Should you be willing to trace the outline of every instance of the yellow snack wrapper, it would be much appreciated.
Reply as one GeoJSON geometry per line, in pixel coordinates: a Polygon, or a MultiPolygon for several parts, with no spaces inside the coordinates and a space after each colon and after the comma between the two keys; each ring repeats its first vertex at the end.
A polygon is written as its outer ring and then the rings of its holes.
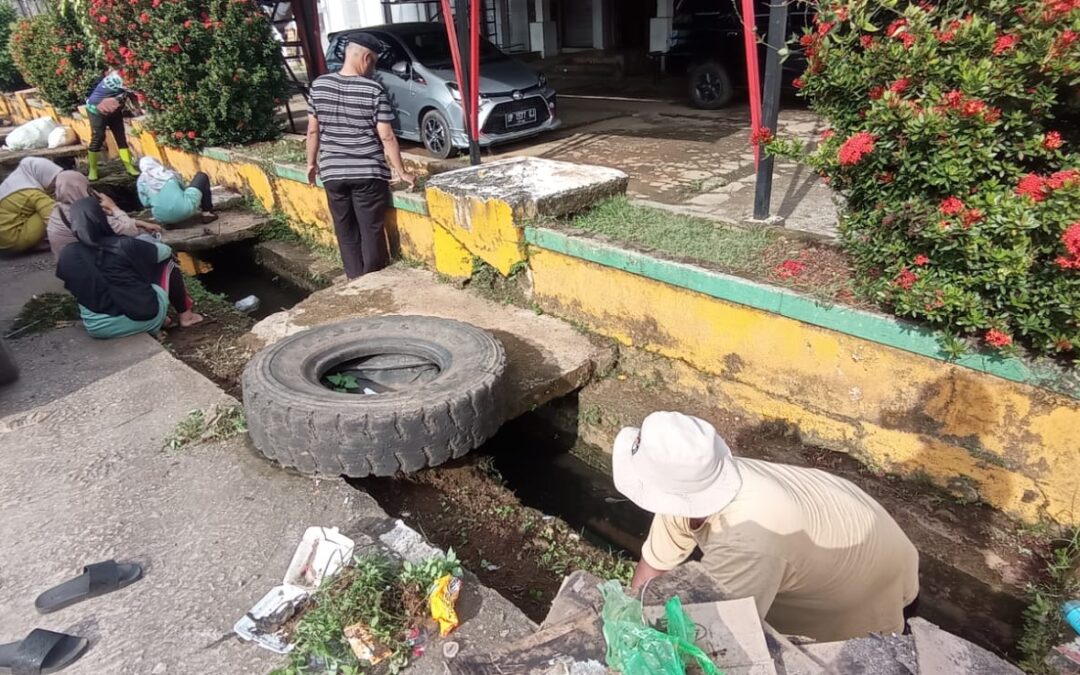
{"type": "Polygon", "coordinates": [[[440,637],[447,637],[460,623],[454,607],[461,588],[462,580],[448,574],[440,578],[436,581],[429,600],[432,618],[439,624],[440,637]]]}

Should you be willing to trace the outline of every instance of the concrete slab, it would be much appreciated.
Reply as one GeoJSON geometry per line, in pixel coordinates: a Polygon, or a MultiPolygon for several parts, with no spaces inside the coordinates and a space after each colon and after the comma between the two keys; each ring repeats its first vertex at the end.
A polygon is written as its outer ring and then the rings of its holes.
{"type": "Polygon", "coordinates": [[[255,239],[259,237],[258,229],[267,222],[267,216],[243,211],[222,211],[217,221],[205,225],[195,222],[163,230],[162,241],[170,245],[175,251],[193,253],[209,250],[232,243],[255,239]]]}
{"type": "Polygon", "coordinates": [[[962,673],[966,675],[1022,675],[1023,671],[983,649],[961,638],[942,630],[934,624],[918,618],[909,621],[917,654],[919,672],[926,675],[941,673],[962,673]]]}
{"type": "Polygon", "coordinates": [[[35,295],[50,292],[64,292],[63,284],[55,275],[55,262],[50,252],[45,251],[18,255],[5,255],[0,258],[0,287],[3,291],[0,295],[0,334],[6,334],[10,328],[11,323],[28,300],[35,295]]]}
{"type": "Polygon", "coordinates": [[[328,287],[336,277],[344,272],[340,264],[336,264],[316,254],[309,248],[299,243],[279,240],[267,240],[256,245],[255,250],[258,262],[275,274],[287,280],[294,285],[309,292],[313,292],[328,287]]]}
{"type": "MultiPolygon", "coordinates": [[[[264,673],[282,664],[282,658],[234,638],[231,624],[281,578],[304,529],[313,524],[336,526],[359,540],[375,540],[395,527],[370,497],[338,480],[314,480],[284,471],[261,458],[243,438],[171,451],[162,450],[164,438],[189,410],[235,401],[147,338],[90,342],[66,353],[67,361],[27,360],[22,387],[41,386],[40,404],[29,410],[5,397],[0,417],[0,454],[6,465],[0,477],[0,537],[13,544],[0,551],[0,639],[17,639],[39,626],[89,637],[91,650],[65,674],[264,673]],[[145,578],[129,588],[41,618],[33,609],[34,597],[44,589],[77,573],[84,564],[110,558],[139,561],[147,569],[145,578]],[[126,354],[134,363],[67,393],[52,389],[75,364],[119,363],[126,354]]],[[[458,605],[464,623],[457,636],[463,650],[490,649],[505,639],[527,635],[535,626],[499,594],[468,582],[458,605]]],[[[441,658],[418,662],[413,672],[443,673],[441,658]]]]}
{"type": "MultiPolygon", "coordinates": [[[[805,644],[798,646],[805,654],[823,666],[827,673],[849,675],[920,675],[912,636],[893,635],[891,636],[875,636],[838,642],[805,644]]],[[[962,671],[921,671],[928,674],[930,673],[962,675],[962,671]]]]}
{"type": "Polygon", "coordinates": [[[23,158],[33,156],[52,160],[72,158],[80,158],[86,156],[87,150],[83,145],[72,145],[58,148],[51,148],[24,150],[14,150],[0,149],[0,166],[9,169],[14,168],[23,158]]]}
{"type": "Polygon", "coordinates": [[[289,310],[272,315],[261,321],[252,330],[252,335],[268,344],[309,327],[361,316],[398,315],[427,315],[460,320],[491,331],[503,343],[508,359],[508,377],[514,417],[583,386],[597,367],[611,362],[614,353],[612,347],[596,343],[564,322],[517,307],[495,303],[441,282],[429,271],[396,266],[316,293],[289,310]]]}
{"type": "Polygon", "coordinates": [[[542,216],[555,217],[580,211],[607,197],[625,193],[628,180],[628,175],[617,169],[530,157],[517,157],[438,174],[429,179],[426,187],[434,188],[455,196],[489,200],[500,200],[510,205],[516,217],[523,218],[542,216]]]}

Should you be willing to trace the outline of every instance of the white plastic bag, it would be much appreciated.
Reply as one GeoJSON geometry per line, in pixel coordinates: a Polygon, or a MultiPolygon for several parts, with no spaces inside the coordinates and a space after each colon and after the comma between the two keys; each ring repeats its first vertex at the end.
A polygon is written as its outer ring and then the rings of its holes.
{"type": "Polygon", "coordinates": [[[74,145],[78,140],[76,134],[70,127],[64,126],[59,126],[54,129],[48,134],[47,141],[48,148],[56,148],[74,145]]]}
{"type": "Polygon", "coordinates": [[[41,149],[48,147],[49,134],[59,126],[52,118],[44,117],[28,122],[17,127],[8,134],[6,144],[9,149],[16,150],[41,149]]]}

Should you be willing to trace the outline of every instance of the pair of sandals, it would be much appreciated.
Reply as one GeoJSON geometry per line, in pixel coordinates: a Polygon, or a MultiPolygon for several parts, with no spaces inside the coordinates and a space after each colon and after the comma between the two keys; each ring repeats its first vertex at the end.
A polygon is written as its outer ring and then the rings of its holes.
{"type": "MultiPolygon", "coordinates": [[[[33,630],[21,641],[0,645],[0,673],[6,672],[12,675],[42,675],[62,670],[79,659],[89,646],[89,641],[85,638],[38,628],[33,630]]],[[[44,592],[36,599],[35,606],[39,613],[45,614],[54,612],[79,602],[121,589],[139,580],[143,574],[143,568],[137,563],[117,563],[114,559],[85,566],[83,573],[44,592]]]]}

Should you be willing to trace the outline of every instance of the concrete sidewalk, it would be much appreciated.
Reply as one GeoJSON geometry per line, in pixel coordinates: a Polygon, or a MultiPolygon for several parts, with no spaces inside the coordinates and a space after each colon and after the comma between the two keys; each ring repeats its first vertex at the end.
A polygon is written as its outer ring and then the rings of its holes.
{"type": "MultiPolygon", "coordinates": [[[[234,638],[231,625],[270,588],[279,582],[305,529],[311,525],[336,526],[354,539],[377,539],[395,526],[372,498],[337,479],[319,481],[287,472],[263,459],[243,437],[171,451],[162,449],[165,438],[190,411],[235,402],[211,382],[179,361],[148,335],[100,342],[89,338],[79,324],[8,342],[22,373],[18,382],[0,389],[0,541],[0,642],[20,640],[37,626],[90,638],[90,650],[64,674],[265,673],[284,662],[280,657],[234,638]],[[128,588],[40,617],[32,603],[40,592],[79,573],[84,565],[112,558],[142,563],[146,577],[128,588]]],[[[469,579],[458,605],[464,623],[456,636],[463,650],[492,646],[530,632],[535,627],[512,603],[469,579]]],[[[21,304],[35,292],[55,289],[47,259],[32,257],[0,262],[0,283],[6,288],[0,308],[0,326],[6,330],[21,304]]],[[[440,657],[430,653],[409,669],[413,672],[444,672],[440,657]]]]}

